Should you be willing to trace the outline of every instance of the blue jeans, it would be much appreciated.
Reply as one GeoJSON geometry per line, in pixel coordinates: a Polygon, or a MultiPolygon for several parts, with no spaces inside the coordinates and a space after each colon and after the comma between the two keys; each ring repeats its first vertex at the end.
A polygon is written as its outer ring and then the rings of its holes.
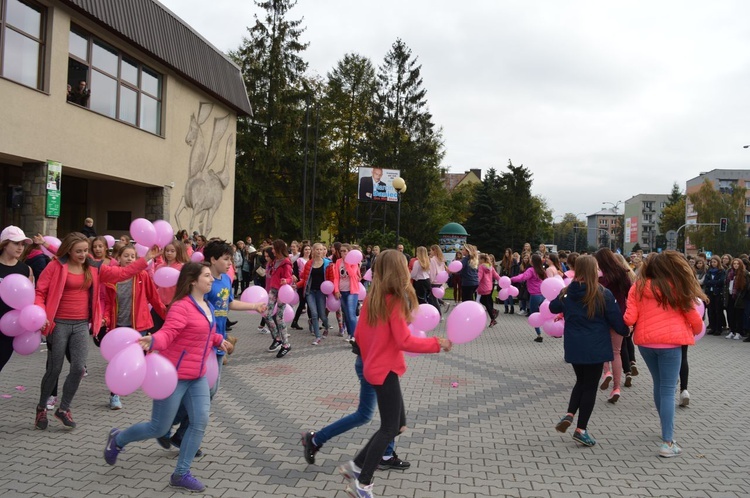
{"type": "MultiPolygon", "coordinates": [[[[529,302],[529,314],[533,313],[538,312],[541,304],[545,299],[543,295],[539,294],[531,294],[529,302]]],[[[541,329],[537,327],[534,330],[536,331],[537,335],[541,335],[541,329]]]]}
{"type": "Polygon", "coordinates": [[[346,325],[346,328],[350,338],[354,337],[357,321],[356,310],[359,296],[348,291],[341,291],[340,294],[341,307],[346,325]]]}
{"type": "Polygon", "coordinates": [[[315,337],[319,339],[321,336],[320,332],[319,319],[321,319],[325,330],[327,331],[329,326],[327,312],[325,305],[326,297],[320,290],[309,290],[305,297],[307,304],[310,317],[309,323],[310,331],[315,334],[315,337]]]}
{"type": "Polygon", "coordinates": [[[205,376],[194,380],[179,380],[173,394],[164,400],[153,400],[152,421],[136,424],[119,433],[115,440],[115,444],[121,448],[132,442],[145,440],[162,436],[168,432],[181,404],[184,406],[190,419],[190,426],[182,441],[174,474],[183,475],[188,472],[195,455],[201,444],[209,418],[210,402],[208,383],[205,376]]]}
{"type": "MultiPolygon", "coordinates": [[[[376,392],[372,385],[367,382],[363,375],[363,365],[361,357],[357,356],[355,363],[355,370],[360,382],[360,388],[359,405],[355,412],[344,417],[315,433],[314,438],[314,442],[317,446],[321,446],[326,442],[332,438],[339,435],[370,422],[374,416],[377,405],[377,399],[376,392]]],[[[391,456],[394,452],[395,442],[391,440],[383,456],[391,456]]]]}
{"type": "MultiPolygon", "coordinates": [[[[177,441],[182,441],[186,433],[190,426],[190,418],[186,407],[184,403],[182,403],[179,408],[177,413],[174,418],[172,425],[180,424],[175,432],[174,437],[177,441]]],[[[209,391],[209,399],[212,401],[219,388],[223,366],[224,355],[218,356],[217,354],[218,368],[218,376],[215,384],[209,391]]],[[[165,435],[168,436],[171,429],[171,425],[169,430],[165,435]]]]}
{"type": "Polygon", "coordinates": [[[652,376],[654,389],[654,402],[660,418],[663,442],[673,442],[675,406],[675,400],[674,395],[678,380],[682,358],[682,351],[680,346],[672,348],[652,348],[639,346],[639,350],[652,376]]]}

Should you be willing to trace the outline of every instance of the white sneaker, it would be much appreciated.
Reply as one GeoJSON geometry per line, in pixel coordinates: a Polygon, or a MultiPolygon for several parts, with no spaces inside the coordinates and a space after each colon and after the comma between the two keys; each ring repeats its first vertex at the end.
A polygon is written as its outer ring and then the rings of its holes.
{"type": "Polygon", "coordinates": [[[681,448],[674,442],[670,445],[665,442],[661,445],[659,452],[659,456],[662,457],[667,458],[679,456],[682,452],[681,448]]]}
{"type": "Polygon", "coordinates": [[[733,339],[734,335],[734,333],[730,332],[729,333],[729,334],[725,336],[725,339],[733,339]]]}
{"type": "Polygon", "coordinates": [[[734,340],[738,340],[742,339],[742,337],[739,333],[735,333],[734,337],[733,338],[734,340]]]}
{"type": "Polygon", "coordinates": [[[684,407],[688,406],[689,404],[690,399],[690,395],[687,389],[684,389],[680,394],[680,401],[679,406],[684,407]]]}
{"type": "Polygon", "coordinates": [[[118,410],[122,409],[122,404],[120,399],[118,395],[111,395],[110,398],[110,405],[109,405],[111,410],[118,410]]]}
{"type": "Polygon", "coordinates": [[[265,326],[263,327],[259,327],[258,331],[262,334],[270,334],[270,330],[265,326]]]}
{"type": "Polygon", "coordinates": [[[50,396],[47,401],[47,402],[46,406],[47,410],[54,410],[55,407],[57,403],[57,397],[55,396],[50,396]]]}

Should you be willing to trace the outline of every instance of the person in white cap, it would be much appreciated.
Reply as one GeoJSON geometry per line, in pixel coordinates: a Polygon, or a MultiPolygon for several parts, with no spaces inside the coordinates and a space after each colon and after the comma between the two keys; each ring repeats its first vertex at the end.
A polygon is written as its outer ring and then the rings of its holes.
{"type": "MultiPolygon", "coordinates": [[[[32,240],[26,236],[22,230],[18,227],[10,225],[1,231],[0,236],[0,280],[12,274],[20,274],[26,276],[33,282],[34,278],[31,269],[24,263],[19,260],[27,244],[31,244],[32,240]]],[[[0,334],[0,372],[11,358],[13,351],[13,337],[6,336],[5,334],[0,334]]],[[[0,317],[13,309],[0,299],[0,317]]]]}

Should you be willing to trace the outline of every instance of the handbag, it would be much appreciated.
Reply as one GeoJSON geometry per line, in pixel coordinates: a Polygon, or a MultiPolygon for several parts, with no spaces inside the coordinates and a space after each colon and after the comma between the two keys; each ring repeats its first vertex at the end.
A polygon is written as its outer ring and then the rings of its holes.
{"type": "Polygon", "coordinates": [[[261,266],[256,269],[256,274],[261,277],[265,277],[266,275],[266,269],[261,266]]]}

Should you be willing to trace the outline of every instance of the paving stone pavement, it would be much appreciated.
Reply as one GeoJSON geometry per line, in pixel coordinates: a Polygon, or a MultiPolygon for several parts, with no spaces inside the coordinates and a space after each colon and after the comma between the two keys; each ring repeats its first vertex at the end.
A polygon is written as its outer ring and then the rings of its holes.
{"type": "MultiPolygon", "coordinates": [[[[456,345],[452,352],[408,358],[409,371],[402,378],[409,430],[398,438],[397,454],[413,464],[408,471],[376,472],[376,497],[588,497],[642,496],[715,497],[750,496],[750,477],[745,466],[750,459],[749,428],[750,399],[745,385],[750,344],[708,336],[690,350],[690,407],[677,409],[675,436],[685,451],[679,458],[659,459],[660,427],[652,399],[652,383],[645,365],[615,406],[606,402],[607,394],[601,390],[589,428],[599,444],[592,448],[577,448],[569,434],[558,434],[553,427],[565,410],[574,379],[572,368],[563,362],[563,340],[546,338],[542,344],[532,342],[534,335],[523,316],[501,314],[497,325],[470,344],[456,345]]],[[[334,332],[319,346],[312,346],[309,331],[293,331],[291,353],[282,360],[264,351],[271,337],[257,333],[259,316],[233,312],[237,349],[224,369],[221,388],[213,403],[211,420],[202,445],[205,455],[193,463],[192,472],[207,485],[206,497],[343,497],[345,486],[335,467],[353,456],[375,430],[377,421],[331,440],[316,456],[316,465],[308,466],[303,459],[300,432],[320,428],[355,409],[359,390],[350,349],[334,332]]],[[[25,358],[15,354],[0,376],[0,496],[113,497],[162,497],[182,495],[167,486],[178,452],[162,450],[153,440],[130,444],[113,467],[104,464],[102,453],[107,432],[113,427],[125,427],[150,417],[151,401],[140,392],[124,398],[124,410],[108,410],[108,390],[103,380],[106,364],[93,344],[89,350],[88,375],[83,381],[71,408],[79,427],[69,432],[52,416],[48,431],[34,430],[33,421],[46,354],[41,351],[25,358]]],[[[444,322],[435,333],[444,334],[444,322]]]]}

